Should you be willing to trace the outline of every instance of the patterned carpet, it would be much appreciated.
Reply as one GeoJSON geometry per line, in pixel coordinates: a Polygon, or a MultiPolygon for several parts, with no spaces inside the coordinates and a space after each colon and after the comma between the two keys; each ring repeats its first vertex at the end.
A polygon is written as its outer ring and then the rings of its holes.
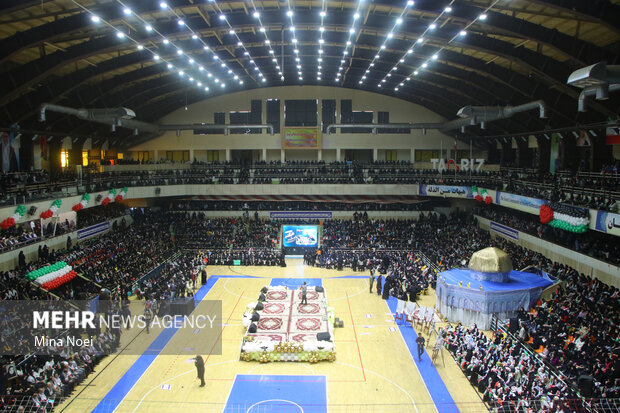
{"type": "Polygon", "coordinates": [[[274,341],[295,341],[299,342],[316,340],[316,333],[328,331],[326,299],[325,292],[317,292],[313,287],[309,287],[306,295],[307,304],[301,304],[302,295],[300,290],[292,290],[275,289],[267,292],[263,310],[259,311],[260,319],[257,323],[257,332],[250,335],[264,339],[270,339],[274,341]]]}

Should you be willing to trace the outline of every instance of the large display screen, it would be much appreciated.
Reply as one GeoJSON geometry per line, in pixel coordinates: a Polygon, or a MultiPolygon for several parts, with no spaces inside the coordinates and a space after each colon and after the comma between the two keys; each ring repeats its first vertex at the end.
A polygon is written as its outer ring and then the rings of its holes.
{"type": "Polygon", "coordinates": [[[283,225],[283,247],[317,247],[318,243],[318,231],[317,226],[287,225],[283,225]]]}

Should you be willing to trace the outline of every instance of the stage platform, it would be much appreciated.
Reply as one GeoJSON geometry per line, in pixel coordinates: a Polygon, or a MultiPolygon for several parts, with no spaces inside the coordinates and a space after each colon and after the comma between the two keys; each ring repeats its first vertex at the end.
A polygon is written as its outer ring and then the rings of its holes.
{"type": "Polygon", "coordinates": [[[545,274],[541,276],[536,274],[512,270],[506,273],[505,282],[489,281],[484,279],[484,273],[467,268],[455,268],[438,274],[436,293],[437,297],[436,307],[447,320],[453,322],[460,322],[466,325],[476,324],[480,329],[489,329],[491,316],[495,315],[500,319],[507,319],[513,317],[520,308],[529,309],[540,296],[543,290],[555,282],[545,274]]]}
{"type": "Polygon", "coordinates": [[[333,342],[333,313],[327,306],[326,294],[322,287],[308,286],[306,295],[307,303],[301,305],[302,295],[300,289],[291,289],[285,286],[268,286],[268,291],[264,293],[265,299],[262,310],[255,310],[257,303],[248,304],[244,317],[244,324],[247,328],[241,347],[240,358],[247,361],[256,360],[264,362],[269,361],[308,361],[335,360],[335,346],[333,342]],[[330,336],[328,340],[318,340],[318,333],[326,333],[330,336]],[[254,313],[258,314],[259,320],[253,322],[249,321],[254,313]],[[250,332],[252,324],[256,325],[256,332],[250,332]]]}

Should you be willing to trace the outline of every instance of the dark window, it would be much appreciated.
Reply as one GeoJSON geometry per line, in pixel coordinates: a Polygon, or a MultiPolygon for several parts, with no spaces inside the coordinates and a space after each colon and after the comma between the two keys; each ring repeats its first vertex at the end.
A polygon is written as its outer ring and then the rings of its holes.
{"type": "MultiPolygon", "coordinates": [[[[250,117],[250,112],[229,112],[230,125],[246,125],[250,123],[249,119],[250,117]]],[[[231,129],[230,132],[232,134],[249,134],[251,129],[231,129]]]]}
{"type": "MultiPolygon", "coordinates": [[[[223,112],[215,112],[214,115],[214,124],[219,125],[224,125],[225,123],[225,113],[223,112]]],[[[225,134],[224,129],[212,129],[214,130],[209,130],[205,131],[207,135],[208,134],[225,134]]]]}
{"type": "Polygon", "coordinates": [[[341,100],[341,107],[340,122],[343,124],[349,124],[353,123],[352,104],[352,100],[341,100]]]}
{"type": "Polygon", "coordinates": [[[280,133],[280,101],[276,99],[268,99],[266,103],[266,123],[273,125],[274,129],[274,133],[280,133]]]}
{"type": "MultiPolygon", "coordinates": [[[[249,124],[262,124],[262,100],[251,100],[251,110],[249,116],[249,124]]],[[[251,134],[260,134],[262,130],[255,128],[249,130],[251,134]]]]}
{"type": "Polygon", "coordinates": [[[317,126],[317,99],[313,100],[285,100],[285,126],[317,126]]]}
{"type": "MultiPolygon", "coordinates": [[[[367,124],[372,123],[373,119],[373,111],[353,111],[352,114],[352,124],[367,124]]],[[[371,133],[373,129],[369,128],[351,128],[347,129],[343,129],[341,133],[371,133]]]]}
{"type": "Polygon", "coordinates": [[[322,100],[322,132],[326,134],[328,125],[336,123],[336,100],[322,100]]]}
{"type": "MultiPolygon", "coordinates": [[[[386,134],[384,133],[399,134],[409,134],[411,130],[407,128],[390,129],[384,128],[379,128],[377,133],[386,134]]],[[[378,123],[381,124],[386,124],[390,123],[389,120],[389,112],[378,111],[378,123]]]]}

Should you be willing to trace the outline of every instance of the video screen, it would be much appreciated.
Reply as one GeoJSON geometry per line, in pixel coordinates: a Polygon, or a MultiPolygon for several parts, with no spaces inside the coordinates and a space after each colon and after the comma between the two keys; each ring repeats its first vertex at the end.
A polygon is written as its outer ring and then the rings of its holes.
{"type": "Polygon", "coordinates": [[[318,243],[318,231],[317,226],[287,225],[283,225],[283,247],[317,247],[318,243]]]}

